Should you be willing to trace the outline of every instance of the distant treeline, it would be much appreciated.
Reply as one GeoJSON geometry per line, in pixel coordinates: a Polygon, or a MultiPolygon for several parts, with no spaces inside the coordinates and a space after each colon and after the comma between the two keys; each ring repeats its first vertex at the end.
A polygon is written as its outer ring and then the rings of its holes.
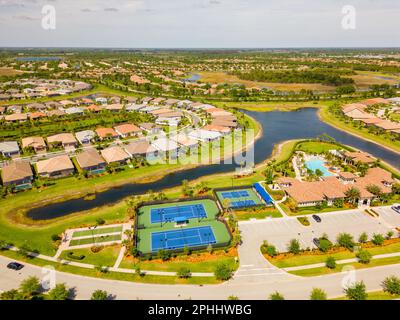
{"type": "Polygon", "coordinates": [[[295,70],[281,71],[271,71],[257,70],[253,70],[249,72],[235,73],[240,79],[245,80],[268,82],[279,83],[318,83],[326,85],[335,86],[341,86],[345,85],[354,84],[354,80],[352,78],[348,78],[342,77],[338,74],[333,71],[329,73],[322,71],[299,71],[295,70]]]}

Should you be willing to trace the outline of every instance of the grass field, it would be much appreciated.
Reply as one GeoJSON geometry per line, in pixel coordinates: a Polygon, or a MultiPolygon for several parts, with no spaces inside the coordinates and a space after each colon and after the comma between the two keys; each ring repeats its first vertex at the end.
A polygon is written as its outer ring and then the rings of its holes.
{"type": "Polygon", "coordinates": [[[132,274],[112,272],[103,272],[93,269],[82,268],[41,259],[39,258],[26,258],[13,251],[5,251],[1,254],[11,258],[20,261],[33,264],[39,266],[53,266],[57,271],[70,273],[85,276],[106,279],[113,280],[137,282],[143,283],[170,284],[188,284],[195,285],[216,284],[222,282],[213,277],[193,277],[186,279],[182,279],[175,276],[166,276],[150,275],[140,276],[136,274],[132,274]]]}
{"type": "Polygon", "coordinates": [[[269,208],[264,208],[259,210],[253,211],[251,209],[248,211],[235,211],[235,215],[237,219],[237,220],[241,221],[253,219],[257,219],[276,218],[281,218],[282,216],[280,212],[274,207],[267,207],[269,208]]]}
{"type": "MultiPolygon", "coordinates": [[[[392,295],[386,292],[382,291],[373,291],[371,292],[367,292],[367,300],[389,300],[400,299],[400,295],[392,295]]],[[[340,297],[331,299],[328,300],[350,300],[345,296],[340,297]]]]}
{"type": "Polygon", "coordinates": [[[356,269],[362,269],[375,267],[393,264],[400,264],[400,257],[390,257],[386,258],[375,259],[371,260],[371,262],[367,264],[363,264],[358,262],[343,264],[337,265],[336,269],[330,269],[326,267],[313,268],[294,271],[290,271],[289,273],[299,276],[307,277],[311,277],[342,272],[343,268],[348,267],[352,267],[356,269]]]}
{"type": "MultiPolygon", "coordinates": [[[[337,260],[350,259],[356,257],[355,253],[344,249],[340,249],[327,253],[323,253],[319,251],[308,252],[304,252],[298,255],[277,256],[277,258],[273,258],[267,257],[268,260],[274,265],[280,268],[285,268],[292,267],[315,264],[320,263],[325,263],[328,257],[333,257],[337,260]]],[[[361,246],[366,249],[373,255],[378,255],[383,254],[400,252],[400,241],[396,240],[386,241],[386,244],[379,246],[374,246],[369,243],[361,246]]]]}
{"type": "Polygon", "coordinates": [[[100,252],[93,253],[90,248],[82,249],[72,249],[63,251],[60,257],[62,259],[84,263],[91,264],[97,266],[107,266],[112,267],[116,260],[120,251],[121,247],[120,245],[115,245],[111,246],[104,247],[100,252]],[[84,256],[83,260],[78,260],[74,259],[69,256],[69,252],[72,252],[74,256],[84,256]]]}
{"type": "Polygon", "coordinates": [[[237,255],[235,248],[226,253],[220,249],[211,254],[205,252],[201,253],[194,253],[190,255],[182,255],[163,262],[161,259],[156,259],[144,261],[140,261],[132,257],[125,257],[121,263],[120,268],[132,269],[138,266],[143,270],[177,272],[183,267],[187,268],[192,272],[214,272],[217,265],[221,263],[226,263],[232,270],[236,270],[239,264],[235,262],[235,258],[237,255]]]}
{"type": "Polygon", "coordinates": [[[341,148],[337,145],[323,142],[302,142],[297,145],[296,150],[303,151],[309,154],[321,154],[329,151],[330,150],[337,150],[341,148]]]}
{"type": "Polygon", "coordinates": [[[110,233],[122,232],[122,226],[116,226],[114,227],[99,228],[92,230],[87,230],[77,231],[73,233],[72,238],[81,237],[86,236],[103,234],[110,233]]]}
{"type": "Polygon", "coordinates": [[[94,244],[94,245],[107,242],[116,241],[121,240],[121,234],[117,234],[115,235],[111,235],[92,237],[80,239],[76,239],[72,240],[71,239],[70,246],[76,246],[90,244],[94,244]]]}

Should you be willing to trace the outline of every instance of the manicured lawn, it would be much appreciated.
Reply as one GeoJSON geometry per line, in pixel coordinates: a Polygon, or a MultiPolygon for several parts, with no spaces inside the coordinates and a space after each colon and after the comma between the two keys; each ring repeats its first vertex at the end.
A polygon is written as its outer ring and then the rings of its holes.
{"type": "MultiPolygon", "coordinates": [[[[267,257],[270,262],[276,266],[280,268],[284,268],[300,266],[319,263],[325,263],[327,258],[331,256],[338,260],[348,259],[355,258],[355,253],[348,250],[343,250],[333,252],[327,253],[323,253],[316,250],[312,253],[308,252],[301,253],[298,255],[290,255],[286,257],[282,257],[274,258],[267,257]]],[[[375,246],[371,247],[371,244],[367,244],[362,246],[364,248],[369,251],[373,255],[377,255],[389,253],[393,253],[400,252],[400,241],[396,241],[382,246],[375,246]]]]}
{"type": "Polygon", "coordinates": [[[359,263],[359,262],[344,264],[337,265],[336,269],[330,269],[326,267],[313,268],[294,271],[290,271],[289,273],[300,276],[306,277],[310,277],[323,275],[341,272],[344,267],[348,267],[350,266],[356,269],[362,269],[375,267],[393,264],[400,264],[400,257],[391,257],[389,258],[373,259],[370,263],[366,264],[359,263]]]}
{"type": "MultiPolygon", "coordinates": [[[[367,300],[390,300],[399,299],[400,297],[400,295],[392,295],[386,292],[382,291],[371,291],[373,292],[368,292],[367,300]]],[[[331,299],[328,300],[350,300],[345,296],[337,298],[331,299]]]]}
{"type": "Polygon", "coordinates": [[[116,260],[120,251],[121,247],[119,244],[114,246],[110,246],[104,247],[101,251],[96,253],[92,252],[90,248],[82,249],[72,249],[63,251],[60,257],[62,259],[83,263],[91,264],[97,266],[107,266],[112,267],[116,260]],[[81,260],[77,260],[72,258],[67,253],[72,252],[74,256],[80,256],[82,255],[86,257],[81,260]]]}
{"type": "Polygon", "coordinates": [[[108,242],[112,241],[116,241],[121,240],[121,235],[119,234],[117,235],[110,235],[102,236],[92,237],[81,239],[77,239],[73,240],[70,242],[70,246],[76,246],[90,244],[96,244],[108,242]]]}
{"type": "Polygon", "coordinates": [[[101,228],[97,228],[93,230],[86,230],[78,231],[74,232],[72,236],[73,238],[85,236],[96,235],[110,233],[122,232],[122,226],[114,226],[116,227],[101,228]]]}
{"type": "Polygon", "coordinates": [[[219,251],[212,254],[204,253],[200,253],[198,254],[194,253],[188,256],[179,256],[168,261],[163,261],[159,259],[148,261],[139,261],[130,257],[125,257],[119,267],[124,268],[131,269],[138,265],[143,270],[177,272],[182,267],[188,268],[192,272],[197,272],[214,273],[216,266],[220,263],[225,263],[235,270],[238,268],[239,264],[235,263],[235,259],[234,255],[230,253],[229,254],[219,251]]]}
{"type": "Polygon", "coordinates": [[[235,212],[236,218],[240,221],[252,219],[264,219],[268,217],[275,218],[281,218],[282,216],[280,212],[277,209],[273,208],[264,208],[266,209],[262,209],[254,211],[251,210],[247,211],[243,211],[235,212]]]}
{"type": "Polygon", "coordinates": [[[322,213],[338,211],[342,211],[354,209],[355,208],[347,208],[345,207],[341,208],[333,207],[327,207],[322,209],[318,209],[315,207],[309,207],[299,208],[297,212],[295,212],[291,211],[289,207],[284,203],[281,203],[280,205],[287,215],[293,216],[304,215],[318,214],[322,213]]]}
{"type": "Polygon", "coordinates": [[[330,150],[336,150],[341,148],[337,145],[324,142],[303,142],[299,144],[298,143],[296,150],[303,151],[309,154],[319,154],[327,152],[330,150]]]}
{"type": "Polygon", "coordinates": [[[175,276],[166,276],[146,275],[142,277],[135,274],[129,274],[113,272],[108,272],[104,273],[94,269],[87,269],[58,263],[37,258],[26,258],[15,252],[9,251],[3,251],[1,254],[20,261],[40,266],[53,266],[57,271],[70,273],[84,276],[107,279],[125,281],[145,283],[168,284],[191,284],[195,285],[206,284],[213,284],[222,283],[214,277],[192,277],[188,279],[181,279],[175,276]]]}

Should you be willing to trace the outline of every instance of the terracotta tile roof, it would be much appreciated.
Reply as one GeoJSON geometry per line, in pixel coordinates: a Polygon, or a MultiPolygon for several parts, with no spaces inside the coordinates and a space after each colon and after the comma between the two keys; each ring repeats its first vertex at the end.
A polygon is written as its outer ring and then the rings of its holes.
{"type": "Polygon", "coordinates": [[[85,168],[97,166],[106,163],[105,161],[99,154],[95,149],[91,149],[78,154],[77,153],[76,159],[81,168],[85,168]]]}
{"type": "Polygon", "coordinates": [[[25,137],[27,138],[23,138],[21,142],[22,146],[22,148],[26,148],[30,147],[35,148],[46,148],[46,145],[44,139],[41,137],[25,137]]]}
{"type": "Polygon", "coordinates": [[[132,142],[126,146],[125,147],[126,151],[132,155],[144,155],[148,153],[152,153],[156,151],[156,149],[146,140],[140,140],[132,142]]]}
{"type": "Polygon", "coordinates": [[[72,144],[77,143],[77,141],[72,133],[63,133],[55,135],[46,138],[49,143],[59,142],[63,144],[72,144]]]}
{"type": "Polygon", "coordinates": [[[133,124],[127,123],[125,124],[119,125],[115,127],[114,126],[115,131],[123,135],[134,133],[138,133],[142,131],[140,128],[133,124]]]}
{"type": "Polygon", "coordinates": [[[41,174],[50,173],[60,171],[69,170],[74,169],[73,163],[67,155],[61,155],[63,156],[59,156],[45,160],[39,161],[36,165],[38,173],[41,174]]]}
{"type": "Polygon", "coordinates": [[[10,164],[6,165],[3,167],[1,172],[2,180],[5,183],[11,183],[20,180],[33,177],[33,173],[30,165],[29,162],[16,161],[12,161],[10,164]]]}
{"type": "Polygon", "coordinates": [[[100,138],[114,137],[118,137],[119,136],[117,132],[114,129],[110,128],[99,128],[95,130],[97,134],[100,138]]]}
{"type": "Polygon", "coordinates": [[[101,154],[103,157],[107,162],[108,163],[116,162],[120,162],[128,160],[130,157],[122,148],[118,146],[113,146],[115,147],[110,147],[105,149],[101,151],[101,154]]]}
{"type": "Polygon", "coordinates": [[[346,151],[344,154],[345,157],[350,159],[356,163],[359,162],[363,163],[370,164],[376,161],[376,159],[370,155],[364,152],[352,152],[346,151]]]}
{"type": "Polygon", "coordinates": [[[390,104],[390,101],[386,100],[388,99],[378,98],[374,98],[370,99],[367,99],[360,102],[361,103],[366,105],[369,106],[377,104],[390,104]]]}

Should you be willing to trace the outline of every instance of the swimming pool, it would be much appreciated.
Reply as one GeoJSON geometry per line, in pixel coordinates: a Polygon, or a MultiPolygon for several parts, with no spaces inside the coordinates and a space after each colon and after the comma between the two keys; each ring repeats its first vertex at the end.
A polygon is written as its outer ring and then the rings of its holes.
{"type": "Polygon", "coordinates": [[[315,159],[307,161],[306,162],[306,167],[311,170],[315,172],[318,169],[322,172],[324,177],[334,176],[333,175],[333,174],[329,172],[327,168],[324,165],[324,161],[319,159],[315,159]]]}

